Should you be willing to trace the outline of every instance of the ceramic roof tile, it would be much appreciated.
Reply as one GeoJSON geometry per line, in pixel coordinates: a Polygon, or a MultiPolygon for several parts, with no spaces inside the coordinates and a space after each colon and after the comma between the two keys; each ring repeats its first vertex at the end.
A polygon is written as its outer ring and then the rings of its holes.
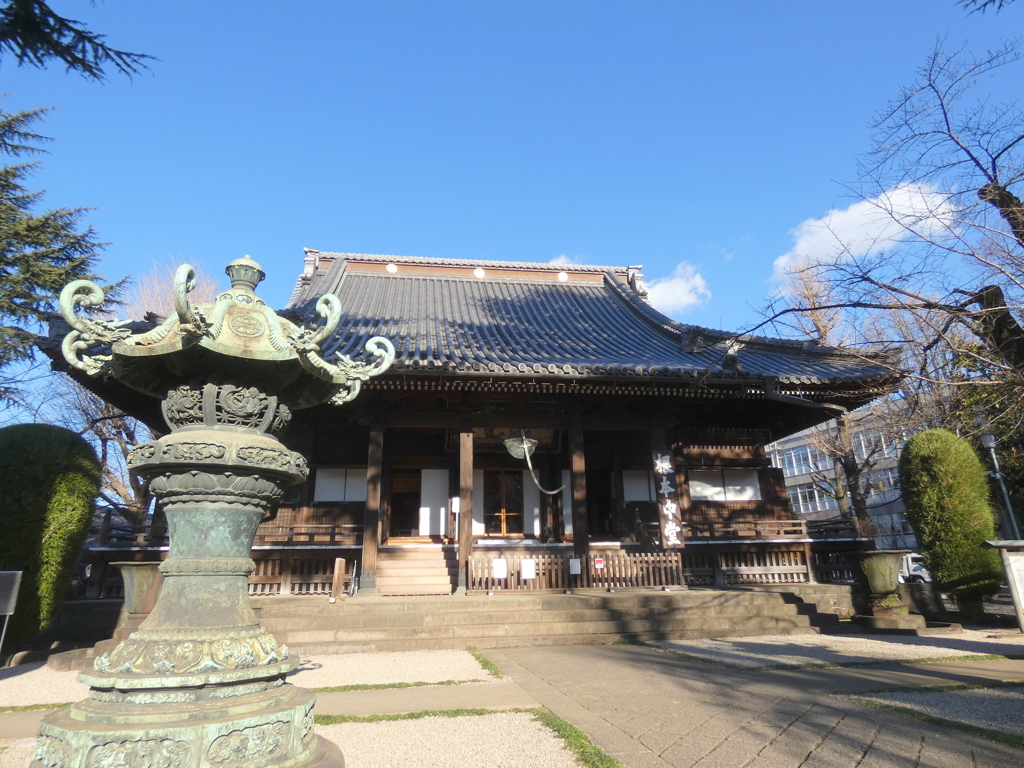
{"type": "MultiPolygon", "coordinates": [[[[549,273],[558,266],[546,265],[401,258],[403,266],[439,267],[487,265],[519,270],[519,277],[488,279],[429,273],[362,271],[348,265],[344,254],[333,254],[330,263],[301,278],[290,307],[310,315],[318,296],[334,292],[342,302],[344,316],[337,332],[323,344],[325,352],[359,356],[366,339],[376,334],[392,339],[397,351],[393,372],[452,370],[501,371],[514,375],[635,376],[758,379],[768,376],[785,383],[830,384],[893,380],[891,368],[857,356],[802,342],[735,335],[678,323],[657,312],[619,278],[626,270],[572,266],[580,274],[604,272],[604,280],[558,281],[531,274],[543,268],[549,273]],[[687,339],[695,330],[705,337],[702,351],[687,352],[687,339]],[[730,343],[738,343],[738,369],[729,366],[726,359],[730,343]]],[[[387,263],[399,257],[352,256],[364,263],[387,263]]]]}

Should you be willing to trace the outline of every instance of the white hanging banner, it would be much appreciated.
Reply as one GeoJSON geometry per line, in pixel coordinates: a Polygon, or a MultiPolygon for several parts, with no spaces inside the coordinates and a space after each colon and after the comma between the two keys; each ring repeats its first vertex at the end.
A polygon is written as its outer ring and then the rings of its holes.
{"type": "Polygon", "coordinates": [[[496,558],[492,560],[492,577],[496,579],[503,579],[508,577],[508,564],[506,559],[502,558],[496,558]]]}
{"type": "Polygon", "coordinates": [[[536,579],[536,561],[531,559],[532,560],[522,560],[520,563],[520,575],[523,580],[536,579]]]}

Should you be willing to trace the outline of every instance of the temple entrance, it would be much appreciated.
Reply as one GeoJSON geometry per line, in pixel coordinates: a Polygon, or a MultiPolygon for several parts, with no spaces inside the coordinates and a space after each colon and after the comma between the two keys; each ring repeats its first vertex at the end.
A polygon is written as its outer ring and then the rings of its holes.
{"type": "Polygon", "coordinates": [[[420,470],[393,470],[391,474],[390,493],[390,513],[389,538],[420,536],[421,474],[420,470]]]}
{"type": "Polygon", "coordinates": [[[484,472],[484,490],[483,507],[484,525],[486,536],[524,535],[524,508],[523,471],[489,470],[484,472]]]}

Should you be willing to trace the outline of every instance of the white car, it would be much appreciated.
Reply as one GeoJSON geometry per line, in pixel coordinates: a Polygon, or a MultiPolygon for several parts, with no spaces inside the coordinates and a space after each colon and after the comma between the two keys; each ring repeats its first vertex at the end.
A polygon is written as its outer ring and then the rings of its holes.
{"type": "Polygon", "coordinates": [[[904,583],[931,583],[933,580],[931,573],[924,565],[924,557],[916,553],[912,553],[904,556],[900,567],[899,580],[904,583]]]}

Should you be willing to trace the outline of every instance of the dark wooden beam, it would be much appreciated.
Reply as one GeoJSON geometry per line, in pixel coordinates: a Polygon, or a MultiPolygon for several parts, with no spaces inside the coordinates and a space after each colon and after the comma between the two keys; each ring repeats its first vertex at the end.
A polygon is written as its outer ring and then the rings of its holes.
{"type": "Polygon", "coordinates": [[[589,529],[587,511],[586,467],[584,449],[584,439],[582,421],[578,418],[573,418],[570,428],[572,511],[574,554],[582,560],[583,573],[586,573],[588,568],[586,561],[589,554],[589,529]]]}
{"type": "Polygon", "coordinates": [[[376,589],[378,550],[380,531],[381,489],[382,483],[384,427],[378,423],[371,426],[369,441],[367,473],[367,496],[365,509],[360,589],[375,593],[376,589]]]}

